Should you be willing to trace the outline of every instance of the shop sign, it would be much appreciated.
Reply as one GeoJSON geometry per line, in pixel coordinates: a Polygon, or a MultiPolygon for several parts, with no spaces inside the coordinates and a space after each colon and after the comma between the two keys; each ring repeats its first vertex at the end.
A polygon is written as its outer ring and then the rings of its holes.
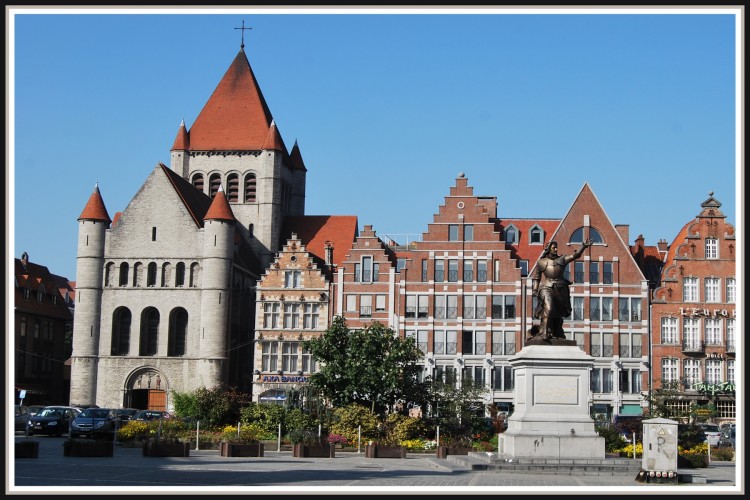
{"type": "Polygon", "coordinates": [[[730,382],[725,382],[717,384],[712,384],[704,382],[701,382],[694,385],[693,388],[699,392],[706,393],[711,393],[712,396],[718,393],[735,393],[735,384],[730,382]]]}
{"type": "Polygon", "coordinates": [[[719,317],[727,317],[731,315],[732,319],[736,317],[736,310],[718,309],[680,307],[680,313],[682,316],[697,317],[695,316],[712,317],[714,318],[719,317]]]}
{"type": "Polygon", "coordinates": [[[262,382],[266,383],[307,383],[309,379],[305,376],[297,376],[275,375],[263,375],[262,382]]]}

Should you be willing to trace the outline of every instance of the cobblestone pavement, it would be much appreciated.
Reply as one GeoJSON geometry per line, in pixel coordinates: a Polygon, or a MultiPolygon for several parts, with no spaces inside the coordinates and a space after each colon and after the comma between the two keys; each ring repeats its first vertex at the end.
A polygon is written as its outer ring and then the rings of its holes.
{"type": "MultiPolygon", "coordinates": [[[[143,457],[141,449],[116,446],[113,457],[92,458],[63,456],[62,443],[66,439],[41,436],[33,438],[40,442],[39,457],[34,459],[12,459],[8,470],[14,480],[12,484],[6,479],[6,492],[19,494],[43,491],[55,492],[128,491],[203,493],[215,494],[257,491],[288,493],[350,493],[354,491],[399,491],[415,493],[476,494],[497,492],[542,493],[547,490],[551,492],[636,493],[677,491],[685,493],[738,492],[735,463],[718,461],[707,468],[690,472],[706,477],[704,484],[652,485],[636,482],[634,477],[619,475],[592,475],[530,474],[495,471],[465,470],[433,455],[411,454],[405,459],[366,459],[363,453],[337,453],[335,458],[293,458],[290,451],[267,451],[264,457],[232,458],[220,457],[217,450],[191,450],[189,457],[177,458],[143,457]]],[[[26,439],[17,435],[16,440],[26,439]]]]}

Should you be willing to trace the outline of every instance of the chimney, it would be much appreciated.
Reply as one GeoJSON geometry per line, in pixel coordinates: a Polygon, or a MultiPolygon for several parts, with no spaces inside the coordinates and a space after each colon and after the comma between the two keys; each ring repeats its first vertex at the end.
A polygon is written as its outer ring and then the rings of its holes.
{"type": "Polygon", "coordinates": [[[627,224],[616,224],[615,227],[620,236],[626,245],[629,245],[629,225],[627,224]]]}
{"type": "Polygon", "coordinates": [[[27,252],[23,252],[21,258],[22,265],[26,268],[28,263],[28,254],[27,252]]]}
{"type": "Polygon", "coordinates": [[[331,242],[326,240],[325,245],[325,262],[327,266],[331,267],[333,263],[333,247],[331,242]]]}
{"type": "Polygon", "coordinates": [[[641,234],[639,234],[637,238],[635,240],[635,245],[637,246],[644,247],[645,245],[645,240],[643,235],[641,234]]]}
{"type": "Polygon", "coordinates": [[[663,239],[660,239],[657,244],[659,252],[663,253],[667,252],[669,247],[667,241],[663,239]]]}

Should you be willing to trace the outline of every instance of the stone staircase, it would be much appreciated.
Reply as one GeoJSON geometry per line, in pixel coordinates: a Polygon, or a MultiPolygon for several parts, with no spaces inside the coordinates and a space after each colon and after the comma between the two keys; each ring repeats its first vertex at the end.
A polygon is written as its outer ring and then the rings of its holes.
{"type": "Polygon", "coordinates": [[[466,470],[492,470],[532,474],[583,475],[625,475],[635,478],[641,470],[641,460],[636,460],[624,458],[582,459],[514,459],[507,461],[502,458],[498,458],[497,453],[472,452],[467,455],[449,455],[446,459],[452,466],[451,468],[466,470]]]}

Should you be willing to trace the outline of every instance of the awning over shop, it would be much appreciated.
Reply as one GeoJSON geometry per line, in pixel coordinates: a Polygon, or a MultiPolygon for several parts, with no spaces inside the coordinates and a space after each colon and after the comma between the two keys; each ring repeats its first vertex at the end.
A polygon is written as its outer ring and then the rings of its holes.
{"type": "Polygon", "coordinates": [[[639,416],[643,414],[641,406],[638,404],[626,404],[621,406],[620,411],[620,415],[624,415],[639,416]]]}

